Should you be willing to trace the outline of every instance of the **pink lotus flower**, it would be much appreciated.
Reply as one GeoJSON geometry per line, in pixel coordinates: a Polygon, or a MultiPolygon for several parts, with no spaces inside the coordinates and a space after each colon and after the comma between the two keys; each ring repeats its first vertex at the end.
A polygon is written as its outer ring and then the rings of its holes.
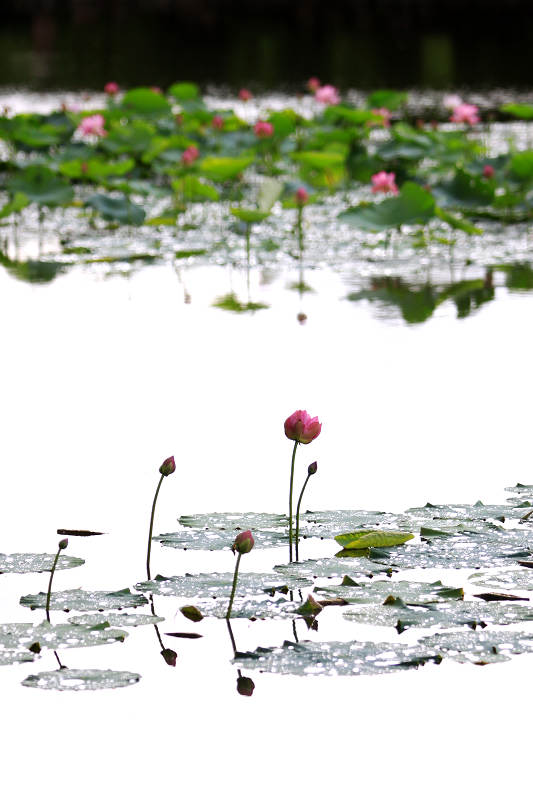
{"type": "Polygon", "coordinates": [[[307,87],[310,92],[315,93],[320,88],[321,84],[319,79],[315,77],[311,77],[307,82],[307,87]]]}
{"type": "Polygon", "coordinates": [[[254,546],[254,539],[252,534],[250,530],[239,533],[235,539],[231,549],[232,549],[233,553],[237,552],[241,555],[244,554],[249,553],[254,546]]]}
{"type": "Polygon", "coordinates": [[[189,166],[195,162],[199,155],[199,150],[193,144],[184,151],[181,157],[181,161],[183,165],[189,166]]]}
{"type": "Polygon", "coordinates": [[[159,471],[163,476],[168,476],[174,472],[176,467],[174,458],[173,456],[166,459],[160,466],[159,471]]]}
{"type": "Polygon", "coordinates": [[[325,85],[318,88],[315,93],[315,99],[319,102],[325,105],[336,105],[340,103],[340,96],[337,89],[331,85],[325,85]]]}
{"type": "Polygon", "coordinates": [[[399,190],[395,182],[395,172],[388,173],[384,171],[375,174],[371,177],[372,185],[372,192],[377,193],[381,192],[386,193],[390,192],[395,195],[397,195],[399,190]]]}
{"type": "Polygon", "coordinates": [[[241,88],[239,91],[238,96],[241,101],[246,102],[247,102],[252,99],[253,95],[252,94],[249,90],[245,88],[241,88]]]}
{"type": "Polygon", "coordinates": [[[215,115],[212,119],[211,123],[212,127],[216,130],[222,130],[224,127],[224,121],[223,117],[219,115],[215,115]]]}
{"type": "Polygon", "coordinates": [[[268,138],[274,134],[274,128],[272,124],[266,121],[259,120],[254,127],[254,131],[255,135],[259,138],[268,138]]]}
{"type": "Polygon", "coordinates": [[[297,410],[290,416],[286,420],[284,424],[285,434],[291,440],[304,444],[310,443],[320,434],[322,426],[317,417],[311,418],[307,411],[303,410],[297,410]]]}
{"type": "Polygon", "coordinates": [[[117,94],[119,90],[119,84],[113,81],[109,81],[111,82],[106,83],[104,87],[104,92],[109,95],[113,96],[117,94]]]}
{"type": "Polygon", "coordinates": [[[462,103],[454,107],[453,112],[450,118],[450,121],[456,123],[465,123],[469,125],[476,125],[480,120],[477,106],[465,103],[462,103]]]}
{"type": "Polygon", "coordinates": [[[309,196],[306,190],[303,187],[299,187],[295,193],[295,201],[297,205],[302,206],[306,204],[309,200],[309,196]]]}
{"type": "Polygon", "coordinates": [[[452,111],[458,106],[462,105],[463,103],[462,99],[459,95],[455,94],[451,94],[445,96],[443,100],[443,107],[451,111],[452,111]]]}
{"type": "Polygon", "coordinates": [[[484,166],[483,171],[483,176],[488,179],[492,179],[494,176],[495,172],[494,168],[490,165],[488,165],[488,164],[484,166]]]}
{"type": "Polygon", "coordinates": [[[78,130],[85,135],[106,136],[106,132],[104,128],[105,121],[103,116],[100,114],[95,114],[84,118],[80,123],[78,130]]]}
{"type": "MultiPolygon", "coordinates": [[[[384,108],[375,108],[371,109],[372,113],[382,118],[382,125],[387,128],[391,126],[390,125],[391,113],[389,109],[382,107],[384,108]]],[[[378,124],[377,122],[372,124],[378,124]]]]}

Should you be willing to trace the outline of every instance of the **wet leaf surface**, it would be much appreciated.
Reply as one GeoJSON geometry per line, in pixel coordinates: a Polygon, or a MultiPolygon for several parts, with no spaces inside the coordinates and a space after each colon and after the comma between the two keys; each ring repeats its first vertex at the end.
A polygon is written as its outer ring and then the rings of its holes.
{"type": "Polygon", "coordinates": [[[69,623],[72,625],[89,625],[87,626],[100,625],[106,622],[113,627],[136,627],[146,625],[158,624],[165,621],[164,617],[150,615],[148,614],[128,614],[118,613],[100,612],[100,613],[80,615],[81,616],[69,616],[69,623]]]}
{"type": "Polygon", "coordinates": [[[13,623],[0,625],[0,648],[10,649],[28,647],[38,642],[41,649],[46,648],[52,649],[85,647],[124,641],[128,634],[124,631],[112,628],[105,620],[101,620],[97,625],[66,624],[52,625],[46,621],[36,625],[29,623],[13,623]]]}
{"type": "Polygon", "coordinates": [[[64,691],[91,691],[124,687],[134,685],[140,680],[141,676],[132,672],[91,669],[71,669],[65,668],[54,671],[44,672],[28,676],[21,684],[26,687],[64,691]]]}
{"type": "MultiPolygon", "coordinates": [[[[101,610],[129,608],[147,604],[148,600],[142,595],[132,594],[128,588],[117,592],[89,591],[76,589],[59,592],[53,592],[51,596],[50,609],[68,611],[72,610],[81,611],[97,611],[101,610]]],[[[36,595],[28,595],[20,598],[20,604],[34,609],[46,607],[46,593],[41,592],[36,595]]]]}
{"type": "MultiPolygon", "coordinates": [[[[50,571],[52,567],[56,554],[12,553],[14,554],[0,554],[0,573],[26,573],[50,571]]],[[[55,569],[60,570],[75,568],[85,563],[84,559],[62,554],[55,569]]]]}

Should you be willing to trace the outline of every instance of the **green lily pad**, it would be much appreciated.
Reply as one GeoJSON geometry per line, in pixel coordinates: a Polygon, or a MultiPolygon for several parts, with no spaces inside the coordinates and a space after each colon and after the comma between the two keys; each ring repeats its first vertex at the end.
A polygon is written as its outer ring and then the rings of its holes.
{"type": "MultiPolygon", "coordinates": [[[[291,580],[297,578],[303,578],[310,582],[320,578],[343,578],[348,569],[345,561],[337,558],[325,558],[317,560],[312,559],[274,566],[274,570],[283,576],[283,580],[291,580]]],[[[395,570],[389,565],[370,560],[369,555],[373,551],[359,551],[345,551],[351,556],[353,552],[355,555],[349,569],[350,577],[357,582],[366,580],[379,573],[392,574],[395,570]]]]}
{"type": "Polygon", "coordinates": [[[421,639],[419,644],[432,648],[436,646],[442,655],[460,663],[488,664],[509,660],[511,656],[529,652],[533,652],[533,634],[518,631],[483,629],[478,628],[475,630],[444,633],[421,639]]]}
{"type": "Polygon", "coordinates": [[[249,512],[251,513],[218,513],[181,516],[178,521],[186,530],[169,533],[153,538],[163,545],[177,549],[210,550],[230,549],[236,535],[243,530],[251,530],[254,537],[256,547],[274,546],[288,542],[288,518],[284,515],[249,512]]]}
{"type": "Polygon", "coordinates": [[[170,112],[171,108],[170,104],[166,98],[161,94],[149,88],[136,88],[127,92],[122,99],[122,105],[124,109],[143,114],[158,114],[170,112]]]}
{"type": "Polygon", "coordinates": [[[400,598],[405,603],[426,604],[441,604],[451,599],[462,600],[464,596],[462,588],[451,587],[443,585],[441,581],[430,583],[411,581],[385,581],[381,580],[366,582],[357,586],[346,582],[342,585],[318,586],[314,589],[315,593],[338,596],[350,603],[367,604],[371,603],[381,605],[391,596],[400,598]]]}
{"type": "MultiPolygon", "coordinates": [[[[208,598],[217,597],[226,600],[230,597],[233,579],[233,572],[226,573],[214,573],[165,577],[158,574],[153,580],[136,583],[135,588],[139,591],[147,592],[157,595],[193,598],[208,598]]],[[[309,586],[311,581],[305,577],[295,576],[289,579],[281,579],[276,573],[252,573],[239,571],[237,590],[236,596],[257,595],[281,593],[285,596],[289,590],[309,586]]]]}
{"type": "Polygon", "coordinates": [[[198,163],[198,168],[201,174],[213,181],[224,181],[234,179],[253,163],[255,157],[251,156],[235,157],[217,157],[211,156],[204,159],[198,163]]]}
{"type": "Polygon", "coordinates": [[[404,224],[424,224],[435,216],[435,201],[432,194],[413,182],[406,182],[402,187],[398,196],[389,198],[374,204],[364,203],[340,213],[337,218],[343,222],[350,224],[367,231],[381,231],[393,228],[399,228],[404,224]]]}
{"type": "Polygon", "coordinates": [[[265,220],[270,215],[270,211],[262,212],[257,209],[243,208],[231,208],[230,210],[231,214],[243,222],[249,224],[258,223],[265,220]]]}
{"type": "MultiPolygon", "coordinates": [[[[39,573],[51,570],[56,554],[12,553],[14,554],[0,554],[0,573],[39,573]]],[[[71,569],[82,565],[86,562],[84,559],[67,555],[62,553],[56,567],[57,570],[71,569]]]]}
{"type": "Polygon", "coordinates": [[[44,689],[52,689],[60,691],[87,691],[118,688],[132,685],[137,683],[141,676],[135,673],[123,671],[70,669],[65,668],[58,670],[31,675],[21,682],[23,686],[44,689]]]}
{"type": "Polygon", "coordinates": [[[42,205],[51,206],[64,205],[71,202],[74,192],[68,181],[43,165],[31,165],[18,171],[8,182],[8,188],[10,192],[15,194],[19,192],[25,194],[30,201],[42,205]]]}
{"type": "MultiPolygon", "coordinates": [[[[134,594],[127,588],[116,592],[88,591],[77,589],[51,593],[50,609],[68,611],[72,610],[81,611],[92,611],[129,608],[147,604],[148,600],[142,595],[134,594]]],[[[29,607],[33,610],[46,607],[46,593],[41,592],[36,595],[29,595],[21,597],[20,604],[29,607]]]]}
{"type": "Polygon", "coordinates": [[[402,533],[390,531],[356,531],[348,533],[340,534],[334,537],[338,544],[347,549],[367,549],[371,547],[390,547],[400,545],[414,538],[414,535],[410,533],[402,533]]]}
{"type": "Polygon", "coordinates": [[[506,592],[520,591],[523,592],[533,592],[533,570],[526,567],[514,567],[512,568],[495,570],[491,572],[479,572],[475,573],[468,578],[470,582],[477,585],[506,592]]]}
{"type": "Polygon", "coordinates": [[[8,666],[16,663],[33,662],[37,655],[25,648],[23,649],[7,649],[7,650],[0,648],[0,666],[8,666]]]}
{"type": "Polygon", "coordinates": [[[144,222],[145,216],[145,211],[138,205],[134,203],[126,196],[120,197],[112,197],[101,194],[96,194],[87,199],[85,205],[99,212],[106,220],[132,225],[140,225],[144,222]]]}
{"type": "Polygon", "coordinates": [[[66,624],[52,625],[46,621],[36,625],[29,623],[10,623],[0,624],[0,648],[8,649],[29,647],[38,643],[41,648],[55,649],[66,648],[72,648],[101,645],[124,640],[128,634],[124,631],[116,629],[110,627],[108,622],[100,622],[96,625],[85,624],[81,625],[66,624]]]}

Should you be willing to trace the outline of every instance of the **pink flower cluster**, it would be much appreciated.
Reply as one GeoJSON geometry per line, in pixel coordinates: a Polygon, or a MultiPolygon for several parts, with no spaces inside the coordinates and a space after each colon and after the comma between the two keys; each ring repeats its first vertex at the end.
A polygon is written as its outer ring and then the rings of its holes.
{"type": "Polygon", "coordinates": [[[100,114],[97,114],[89,116],[82,119],[78,127],[78,131],[84,135],[104,136],[107,135],[104,128],[105,122],[104,117],[100,114]]]}
{"type": "Polygon", "coordinates": [[[337,88],[331,85],[325,85],[318,88],[315,92],[315,99],[324,105],[336,105],[340,103],[340,96],[337,88]]]}
{"type": "Polygon", "coordinates": [[[395,195],[397,195],[399,190],[395,182],[395,172],[388,173],[384,171],[380,171],[371,177],[372,187],[372,192],[377,193],[381,192],[386,193],[390,192],[395,195]]]}
{"type": "Polygon", "coordinates": [[[185,149],[181,157],[181,162],[186,166],[190,166],[195,162],[199,155],[199,150],[193,144],[185,149]]]}
{"type": "Polygon", "coordinates": [[[465,123],[469,125],[474,125],[480,122],[478,106],[466,103],[461,103],[453,108],[453,112],[450,118],[450,121],[456,123],[465,123]]]}
{"type": "Polygon", "coordinates": [[[290,439],[298,442],[302,444],[307,444],[317,438],[321,431],[322,426],[317,417],[311,418],[307,411],[303,410],[297,410],[291,416],[287,418],[284,424],[285,435],[290,439]]]}
{"type": "Polygon", "coordinates": [[[259,120],[254,127],[254,131],[255,135],[259,138],[268,138],[274,134],[274,128],[272,124],[266,121],[259,120]]]}

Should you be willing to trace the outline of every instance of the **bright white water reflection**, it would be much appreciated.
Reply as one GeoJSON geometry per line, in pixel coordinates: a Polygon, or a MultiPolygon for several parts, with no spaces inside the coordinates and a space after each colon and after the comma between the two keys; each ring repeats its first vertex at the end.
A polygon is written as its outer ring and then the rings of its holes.
{"type": "MultiPolygon", "coordinates": [[[[361,281],[355,268],[327,266],[325,253],[320,267],[305,273],[312,290],[302,297],[286,286],[298,279],[298,268],[283,263],[270,282],[268,267],[251,267],[251,294],[271,307],[253,314],[235,314],[212,307],[213,299],[233,289],[246,293],[246,271],[206,263],[181,266],[153,263],[123,277],[97,265],[74,268],[45,286],[26,284],[0,272],[0,329],[2,337],[3,417],[1,480],[3,500],[2,552],[53,552],[57,527],[110,531],[110,537],[70,543],[69,551],[88,560],[82,571],[58,573],[55,588],[118,589],[142,579],[149,512],[161,460],[174,453],[177,472],[164,482],[157,513],[156,534],[173,530],[179,514],[216,510],[285,511],[291,448],[283,433],[283,420],[297,408],[305,408],[324,423],[321,437],[298,451],[298,483],[313,459],[319,468],[306,496],[307,508],[371,508],[397,511],[427,502],[501,502],[507,485],[532,482],[529,444],[531,296],[496,286],[496,299],[462,320],[446,302],[424,324],[410,325],[364,301],[350,303],[345,296],[361,281]]],[[[505,766],[525,756],[526,739],[520,736],[531,656],[487,668],[449,665],[375,678],[285,678],[252,673],[257,688],[252,699],[236,695],[230,641],[223,621],[206,621],[199,642],[177,641],[178,666],[171,670],[162,661],[152,627],[134,630],[125,645],[68,652],[67,665],[137,670],[143,677],[137,687],[82,696],[32,691],[18,685],[27,674],[56,667],[49,653],[34,665],[3,667],[5,760],[12,765],[12,796],[29,797],[22,779],[30,753],[35,774],[64,766],[55,797],[91,797],[105,786],[123,796],[186,790],[190,797],[204,797],[236,781],[233,796],[267,796],[281,787],[309,796],[322,792],[370,790],[376,796],[444,797],[454,789],[462,797],[524,796],[516,773],[505,766]]],[[[233,567],[231,555],[173,552],[154,545],[153,568],[164,574],[233,567]]],[[[0,606],[4,620],[37,620],[17,605],[19,595],[46,590],[47,575],[3,576],[0,606]]],[[[289,626],[258,633],[258,623],[237,622],[233,628],[240,650],[279,643],[292,634],[289,626]]],[[[164,631],[192,629],[167,597],[155,606],[166,619],[164,631]]],[[[474,257],[485,244],[472,241],[474,257]]]]}

